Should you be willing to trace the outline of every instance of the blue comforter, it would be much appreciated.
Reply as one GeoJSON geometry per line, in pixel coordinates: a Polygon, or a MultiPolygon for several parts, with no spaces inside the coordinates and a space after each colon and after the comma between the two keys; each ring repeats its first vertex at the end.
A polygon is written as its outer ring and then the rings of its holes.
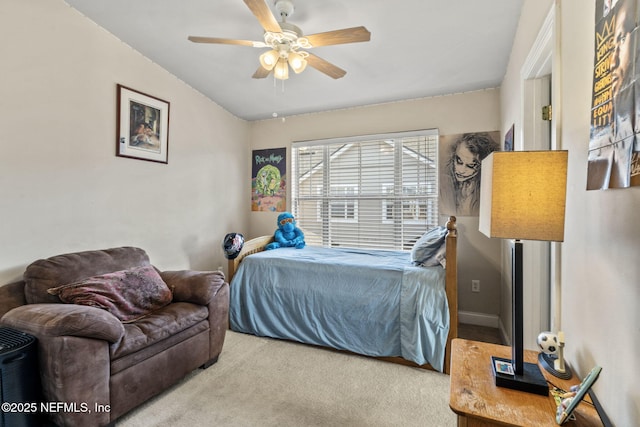
{"type": "Polygon", "coordinates": [[[231,283],[230,320],[231,329],[235,331],[325,346],[371,356],[400,356],[421,365],[427,363],[439,371],[443,369],[446,340],[449,329],[449,312],[445,290],[445,273],[442,267],[416,267],[411,265],[408,252],[394,251],[307,247],[303,249],[283,248],[250,255],[243,260],[231,283]]]}

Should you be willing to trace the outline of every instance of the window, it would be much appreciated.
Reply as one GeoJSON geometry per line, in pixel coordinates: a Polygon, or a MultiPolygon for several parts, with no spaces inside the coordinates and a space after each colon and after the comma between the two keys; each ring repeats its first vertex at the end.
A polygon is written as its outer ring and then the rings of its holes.
{"type": "Polygon", "coordinates": [[[409,250],[413,244],[425,231],[438,225],[438,169],[437,165],[438,135],[436,129],[413,132],[324,140],[298,142],[292,143],[292,210],[298,221],[298,226],[304,230],[307,244],[330,247],[343,246],[409,250]]]}
{"type": "MultiPolygon", "coordinates": [[[[331,221],[336,221],[340,220],[345,221],[357,222],[357,202],[355,195],[358,193],[357,186],[338,184],[332,186],[330,190],[331,197],[330,202],[330,215],[331,221]]],[[[320,218],[322,218],[323,211],[320,208],[320,218]]]]}

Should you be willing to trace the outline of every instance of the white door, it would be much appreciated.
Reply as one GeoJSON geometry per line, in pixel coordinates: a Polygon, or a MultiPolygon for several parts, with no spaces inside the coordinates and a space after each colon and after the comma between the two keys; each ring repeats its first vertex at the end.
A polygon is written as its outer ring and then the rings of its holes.
{"type": "MultiPolygon", "coordinates": [[[[550,243],[537,241],[523,241],[523,301],[524,305],[523,318],[523,343],[525,349],[537,349],[536,338],[540,332],[550,330],[550,243]]],[[[524,82],[528,89],[528,100],[531,110],[525,118],[527,125],[523,124],[524,135],[523,142],[523,150],[549,150],[551,146],[551,122],[542,118],[542,108],[551,104],[551,86],[552,76],[550,74],[524,82]]]]}
{"type": "MultiPolygon", "coordinates": [[[[553,62],[555,51],[555,5],[553,5],[521,70],[522,88],[522,146],[522,150],[544,150],[555,149],[557,121],[555,117],[551,121],[542,119],[542,106],[552,105],[554,83],[552,74],[555,69],[553,62]]],[[[525,241],[523,249],[523,291],[524,315],[523,346],[528,349],[537,349],[536,338],[539,332],[551,329],[551,303],[558,303],[551,298],[552,283],[555,283],[556,265],[552,261],[556,247],[547,242],[525,241]]]]}

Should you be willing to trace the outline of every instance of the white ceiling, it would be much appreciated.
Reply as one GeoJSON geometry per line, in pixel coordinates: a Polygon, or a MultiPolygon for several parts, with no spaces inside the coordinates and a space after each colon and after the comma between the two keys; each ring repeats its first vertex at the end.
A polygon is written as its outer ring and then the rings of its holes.
{"type": "MultiPolygon", "coordinates": [[[[347,71],[346,77],[335,80],[310,67],[300,74],[292,74],[284,83],[271,77],[256,80],[251,77],[259,66],[258,57],[265,49],[237,45],[199,44],[186,40],[189,35],[263,41],[263,28],[242,0],[64,0],[72,7],[233,114],[247,120],[270,119],[276,112],[278,117],[499,87],[505,73],[523,0],[295,0],[295,13],[287,20],[309,34],[364,25],[372,34],[369,42],[312,48],[313,53],[347,71]]],[[[266,0],[276,16],[273,0],[266,0]]],[[[161,92],[152,94],[162,98],[161,92]]]]}

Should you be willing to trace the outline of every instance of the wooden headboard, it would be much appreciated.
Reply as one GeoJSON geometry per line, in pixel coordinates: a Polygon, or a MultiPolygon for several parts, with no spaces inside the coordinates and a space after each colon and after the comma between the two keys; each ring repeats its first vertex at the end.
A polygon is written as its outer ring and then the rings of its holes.
{"type": "Polygon", "coordinates": [[[246,241],[243,246],[240,252],[236,258],[228,260],[228,282],[230,283],[239,265],[243,258],[249,255],[260,252],[264,251],[267,244],[274,241],[274,236],[272,235],[270,236],[262,236],[246,241]]]}
{"type": "MultiPolygon", "coordinates": [[[[450,327],[446,345],[444,373],[449,373],[450,366],[451,342],[453,339],[458,337],[458,298],[457,275],[457,225],[455,216],[450,216],[446,226],[448,230],[446,241],[446,269],[445,280],[446,294],[448,302],[450,315],[450,327]]],[[[233,277],[244,257],[259,252],[264,251],[266,245],[274,240],[273,235],[268,236],[262,236],[249,240],[245,242],[242,249],[236,258],[228,261],[228,282],[231,283],[233,277]]],[[[409,365],[416,366],[411,362],[402,360],[396,360],[399,358],[381,358],[409,365]]]]}

